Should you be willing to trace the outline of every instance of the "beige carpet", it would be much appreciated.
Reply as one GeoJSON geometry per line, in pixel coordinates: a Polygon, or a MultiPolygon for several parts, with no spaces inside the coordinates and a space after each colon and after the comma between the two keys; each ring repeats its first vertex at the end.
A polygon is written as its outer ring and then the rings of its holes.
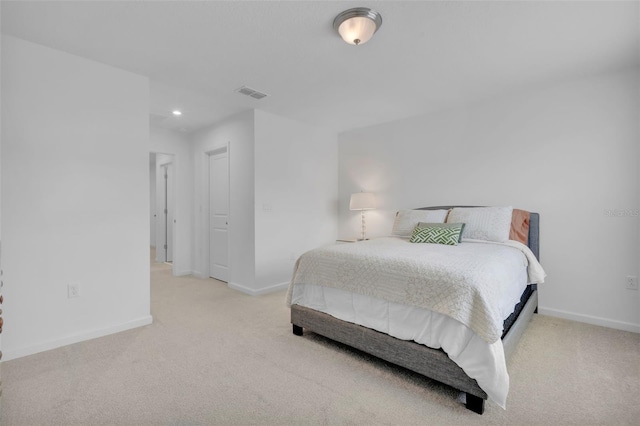
{"type": "Polygon", "coordinates": [[[152,265],[152,325],[4,363],[2,368],[3,392],[2,425],[73,424],[185,424],[485,424],[637,424],[640,417],[640,335],[535,315],[509,366],[512,384],[506,412],[488,401],[483,417],[466,410],[454,390],[308,333],[303,338],[292,335],[283,292],[254,298],[229,289],[223,283],[189,277],[173,278],[167,264],[152,265]]]}

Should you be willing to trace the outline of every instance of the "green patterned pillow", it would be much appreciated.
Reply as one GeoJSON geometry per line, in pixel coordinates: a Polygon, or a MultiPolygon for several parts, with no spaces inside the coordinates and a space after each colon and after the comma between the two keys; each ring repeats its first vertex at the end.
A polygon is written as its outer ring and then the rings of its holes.
{"type": "Polygon", "coordinates": [[[463,233],[466,226],[466,224],[464,223],[439,223],[441,222],[434,223],[430,223],[420,222],[417,226],[422,228],[431,226],[431,227],[456,228],[460,225],[462,225],[462,230],[460,233],[459,240],[458,238],[458,243],[462,242],[462,233],[463,233]]]}
{"type": "Polygon", "coordinates": [[[460,241],[465,223],[419,223],[414,230],[410,240],[411,243],[429,243],[451,245],[457,245],[460,241]]]}

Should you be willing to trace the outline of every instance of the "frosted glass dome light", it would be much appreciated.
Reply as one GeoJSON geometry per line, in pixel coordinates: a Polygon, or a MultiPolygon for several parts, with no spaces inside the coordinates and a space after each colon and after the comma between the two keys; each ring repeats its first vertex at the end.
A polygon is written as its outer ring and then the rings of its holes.
{"type": "Polygon", "coordinates": [[[341,13],[334,19],[333,26],[345,42],[354,45],[360,45],[366,43],[382,25],[382,19],[379,13],[368,8],[352,8],[341,13]]]}

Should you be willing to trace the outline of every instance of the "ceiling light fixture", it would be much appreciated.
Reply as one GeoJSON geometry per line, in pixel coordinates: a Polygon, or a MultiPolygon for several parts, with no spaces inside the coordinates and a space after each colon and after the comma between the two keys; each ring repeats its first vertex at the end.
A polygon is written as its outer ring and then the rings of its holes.
{"type": "Polygon", "coordinates": [[[366,43],[382,25],[382,18],[379,13],[369,8],[360,7],[349,9],[337,15],[333,22],[333,26],[345,42],[354,45],[360,45],[366,43]]]}
{"type": "Polygon", "coordinates": [[[183,113],[179,110],[173,110],[172,113],[174,116],[181,116],[182,114],[183,113]]]}

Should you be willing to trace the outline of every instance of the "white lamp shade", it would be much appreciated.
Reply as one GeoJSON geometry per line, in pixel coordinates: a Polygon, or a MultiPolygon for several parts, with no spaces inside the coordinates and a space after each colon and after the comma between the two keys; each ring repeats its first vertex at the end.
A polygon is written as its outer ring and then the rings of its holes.
{"type": "Polygon", "coordinates": [[[343,40],[348,43],[354,45],[359,44],[363,44],[370,40],[377,29],[376,23],[368,17],[353,17],[346,20],[339,26],[338,31],[343,40]]]}
{"type": "Polygon", "coordinates": [[[359,193],[355,193],[351,195],[350,202],[350,210],[366,210],[375,209],[376,205],[375,201],[375,197],[373,193],[368,193],[363,192],[359,193]]]}

